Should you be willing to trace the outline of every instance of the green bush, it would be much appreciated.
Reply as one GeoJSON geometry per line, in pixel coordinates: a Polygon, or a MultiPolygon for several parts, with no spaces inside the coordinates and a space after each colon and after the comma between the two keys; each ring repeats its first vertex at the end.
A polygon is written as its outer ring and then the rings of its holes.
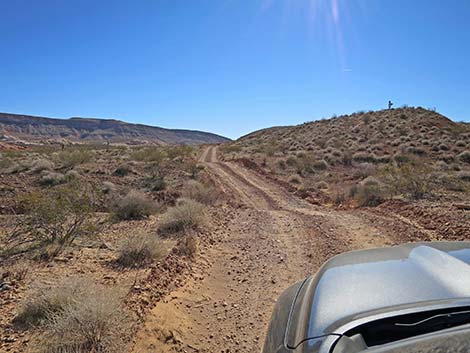
{"type": "Polygon", "coordinates": [[[158,165],[158,164],[164,160],[167,156],[166,152],[160,147],[147,147],[149,148],[144,148],[139,150],[132,153],[131,158],[137,161],[150,162],[152,162],[158,165]]]}
{"type": "Polygon", "coordinates": [[[10,237],[13,243],[44,245],[56,244],[57,248],[56,252],[60,252],[64,247],[70,245],[77,237],[90,236],[96,234],[97,228],[92,220],[94,215],[94,205],[95,195],[93,190],[76,183],[71,184],[50,189],[46,191],[29,193],[23,196],[20,201],[22,206],[25,211],[25,215],[18,222],[17,228],[10,237]]]}
{"type": "Polygon", "coordinates": [[[57,159],[64,167],[69,168],[75,167],[75,166],[86,163],[91,161],[94,155],[90,151],[84,150],[71,150],[69,151],[62,151],[57,154],[57,159]]]}

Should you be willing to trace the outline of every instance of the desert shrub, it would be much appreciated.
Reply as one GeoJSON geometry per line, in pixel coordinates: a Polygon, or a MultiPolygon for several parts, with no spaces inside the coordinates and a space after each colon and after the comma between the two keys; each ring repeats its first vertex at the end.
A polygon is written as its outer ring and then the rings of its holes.
{"type": "Polygon", "coordinates": [[[393,158],[396,163],[400,165],[406,163],[407,163],[411,160],[409,156],[405,154],[397,153],[396,153],[393,158]]]}
{"type": "Polygon", "coordinates": [[[357,166],[357,168],[354,172],[354,178],[361,179],[363,179],[376,173],[377,168],[374,164],[368,163],[362,163],[357,166]]]}
{"type": "Polygon", "coordinates": [[[217,200],[218,196],[217,190],[213,187],[208,185],[203,184],[197,181],[192,180],[187,183],[183,189],[182,194],[183,198],[191,199],[203,204],[210,205],[214,204],[217,200]]]}
{"type": "Polygon", "coordinates": [[[93,154],[89,151],[85,150],[73,150],[71,151],[62,151],[57,154],[57,160],[65,167],[69,168],[92,161],[93,154]]]}
{"type": "Polygon", "coordinates": [[[194,179],[203,168],[203,167],[199,165],[196,161],[191,159],[192,160],[186,160],[184,163],[184,169],[189,176],[194,179]]]}
{"type": "Polygon", "coordinates": [[[423,148],[412,146],[411,146],[407,148],[407,153],[409,153],[421,156],[426,154],[426,152],[423,148]]]}
{"type": "Polygon", "coordinates": [[[54,291],[61,289],[68,293],[68,301],[57,310],[48,311],[42,323],[45,332],[34,343],[34,350],[39,353],[68,353],[103,352],[118,353],[126,350],[125,338],[128,334],[131,322],[129,313],[124,309],[123,302],[124,292],[116,288],[100,286],[88,280],[78,279],[71,279],[76,282],[70,285],[78,290],[71,292],[66,284],[59,283],[54,291]]]}
{"type": "Polygon", "coordinates": [[[328,163],[324,160],[320,160],[313,162],[313,168],[317,170],[326,170],[328,167],[328,163]]]}
{"type": "Polygon", "coordinates": [[[442,151],[447,151],[449,150],[449,146],[446,144],[443,143],[439,145],[439,149],[442,151]]]}
{"type": "Polygon", "coordinates": [[[282,170],[285,170],[287,166],[285,160],[279,160],[277,163],[278,167],[282,170]]]}
{"type": "Polygon", "coordinates": [[[359,185],[355,191],[354,197],[357,202],[358,206],[363,207],[374,207],[384,202],[385,198],[385,192],[381,186],[377,184],[366,184],[364,185],[359,185]]]}
{"type": "Polygon", "coordinates": [[[128,165],[124,164],[117,167],[113,173],[113,175],[123,177],[131,173],[132,171],[131,167],[128,165]]]}
{"type": "Polygon", "coordinates": [[[373,154],[361,152],[357,152],[359,153],[355,153],[352,157],[355,162],[360,162],[375,163],[376,161],[375,155],[373,154]]]}
{"type": "Polygon", "coordinates": [[[460,161],[465,163],[469,163],[470,165],[470,151],[464,151],[457,156],[460,161]]]}
{"type": "Polygon", "coordinates": [[[286,160],[286,164],[291,167],[295,167],[297,164],[297,159],[293,156],[289,156],[286,160]]]}
{"type": "Polygon", "coordinates": [[[128,194],[123,197],[118,198],[114,204],[112,208],[114,217],[119,220],[134,220],[141,219],[145,218],[154,213],[156,209],[156,205],[154,201],[145,194],[141,192],[135,190],[131,190],[128,194]]]}
{"type": "Polygon", "coordinates": [[[101,191],[105,194],[110,194],[115,192],[116,190],[116,186],[115,184],[111,182],[106,181],[102,183],[101,191]]]}
{"type": "Polygon", "coordinates": [[[50,170],[49,171],[54,169],[54,164],[50,161],[46,159],[38,159],[40,160],[35,160],[32,165],[31,170],[34,173],[39,173],[46,170],[50,170]]]}
{"type": "Polygon", "coordinates": [[[386,164],[390,162],[391,161],[391,157],[388,155],[384,155],[376,157],[376,161],[377,163],[386,164]]]}
{"type": "Polygon", "coordinates": [[[193,147],[189,146],[179,145],[181,146],[173,146],[166,149],[166,153],[169,159],[172,160],[176,158],[180,158],[189,157],[193,151],[193,147]]]}
{"type": "Polygon", "coordinates": [[[470,171],[462,171],[457,173],[457,177],[461,180],[468,182],[470,182],[470,171]]]}
{"type": "Polygon", "coordinates": [[[25,195],[19,200],[26,214],[18,221],[17,228],[10,236],[10,241],[14,244],[32,244],[44,246],[56,244],[55,253],[59,253],[64,247],[70,245],[76,238],[81,237],[94,235],[98,230],[92,219],[94,212],[94,203],[95,195],[93,190],[86,188],[81,185],[73,183],[69,185],[57,187],[40,192],[33,192],[25,195]]]}
{"type": "Polygon", "coordinates": [[[316,183],[316,187],[319,189],[325,190],[323,189],[328,189],[329,186],[327,182],[323,181],[318,181],[320,182],[316,183]]]}
{"type": "Polygon", "coordinates": [[[406,194],[413,199],[422,199],[432,191],[432,184],[430,174],[432,170],[424,164],[413,161],[402,165],[389,165],[382,169],[380,173],[386,183],[390,187],[393,194],[406,194]]]}
{"type": "Polygon", "coordinates": [[[351,166],[352,164],[352,153],[348,151],[347,151],[342,155],[341,159],[341,163],[346,166],[351,166]]]}
{"type": "Polygon", "coordinates": [[[140,233],[141,234],[132,234],[128,235],[121,245],[117,261],[120,265],[128,267],[138,267],[150,263],[155,260],[159,260],[165,256],[167,251],[163,241],[158,236],[140,233]]]}
{"type": "Polygon", "coordinates": [[[11,159],[4,156],[0,154],[0,171],[5,171],[9,168],[10,168],[13,163],[12,163],[11,159]]]}
{"type": "Polygon", "coordinates": [[[48,171],[44,171],[39,180],[40,184],[46,186],[52,186],[61,184],[67,181],[65,177],[64,174],[55,172],[48,171]]]}
{"type": "Polygon", "coordinates": [[[164,150],[160,148],[156,147],[151,147],[147,148],[141,149],[132,153],[131,158],[137,161],[152,162],[158,164],[162,162],[166,157],[167,156],[164,150]]]}
{"type": "Polygon", "coordinates": [[[288,182],[294,184],[300,184],[301,182],[301,177],[298,175],[293,175],[288,178],[288,182]]]}
{"type": "Polygon", "coordinates": [[[72,304],[76,299],[82,295],[85,288],[89,283],[86,279],[65,278],[58,282],[55,286],[47,285],[40,283],[34,283],[28,293],[27,298],[21,306],[19,312],[13,321],[17,324],[25,326],[32,326],[40,324],[46,319],[47,315],[62,310],[67,305],[72,304]]]}
{"type": "Polygon", "coordinates": [[[158,175],[154,175],[149,177],[144,180],[144,185],[149,189],[152,191],[160,191],[165,189],[166,187],[166,182],[163,176],[158,175]]]}
{"type": "Polygon", "coordinates": [[[240,146],[236,145],[224,145],[220,147],[221,152],[224,153],[234,153],[239,152],[243,149],[240,146]]]}
{"type": "Polygon", "coordinates": [[[176,233],[201,226],[205,223],[205,212],[204,205],[196,201],[189,199],[180,199],[175,206],[170,208],[162,215],[158,229],[161,234],[171,234],[176,233]]]}
{"type": "Polygon", "coordinates": [[[66,172],[64,176],[66,181],[69,182],[74,181],[80,178],[80,174],[76,171],[74,170],[70,170],[66,172]]]}
{"type": "Polygon", "coordinates": [[[455,143],[457,147],[464,147],[468,144],[466,142],[462,140],[459,140],[455,143]]]}

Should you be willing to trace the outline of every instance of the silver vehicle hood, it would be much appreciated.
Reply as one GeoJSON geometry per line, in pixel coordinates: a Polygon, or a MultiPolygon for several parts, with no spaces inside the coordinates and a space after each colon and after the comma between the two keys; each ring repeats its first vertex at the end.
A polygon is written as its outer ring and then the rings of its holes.
{"type": "Polygon", "coordinates": [[[315,276],[308,278],[303,284],[292,307],[286,337],[287,346],[295,347],[303,341],[327,335],[344,333],[350,324],[359,320],[402,310],[417,311],[424,311],[436,306],[470,306],[470,242],[432,242],[407,244],[395,247],[351,252],[336,256],[326,263],[315,276]]]}

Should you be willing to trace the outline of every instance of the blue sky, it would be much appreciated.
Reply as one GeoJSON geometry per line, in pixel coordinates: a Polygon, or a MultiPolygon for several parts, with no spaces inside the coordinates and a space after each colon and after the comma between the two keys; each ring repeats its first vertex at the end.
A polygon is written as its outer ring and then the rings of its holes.
{"type": "Polygon", "coordinates": [[[211,131],[234,138],[262,127],[292,124],[359,110],[381,109],[390,98],[399,106],[405,104],[434,108],[457,121],[470,121],[470,1],[462,0],[170,0],[137,1],[107,0],[16,0],[0,2],[0,83],[0,111],[64,118],[74,116],[111,118],[172,128],[185,128],[211,131]]]}

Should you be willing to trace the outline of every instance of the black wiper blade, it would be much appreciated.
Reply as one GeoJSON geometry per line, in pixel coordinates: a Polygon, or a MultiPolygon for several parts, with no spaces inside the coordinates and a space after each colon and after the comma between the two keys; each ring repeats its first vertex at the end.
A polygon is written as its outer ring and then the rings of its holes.
{"type": "Polygon", "coordinates": [[[462,319],[466,319],[470,322],[470,310],[466,311],[460,311],[441,314],[435,315],[413,323],[395,323],[394,326],[407,327],[415,327],[420,326],[426,324],[430,324],[435,323],[436,320],[439,323],[443,323],[443,322],[456,324],[455,323],[462,319]]]}

